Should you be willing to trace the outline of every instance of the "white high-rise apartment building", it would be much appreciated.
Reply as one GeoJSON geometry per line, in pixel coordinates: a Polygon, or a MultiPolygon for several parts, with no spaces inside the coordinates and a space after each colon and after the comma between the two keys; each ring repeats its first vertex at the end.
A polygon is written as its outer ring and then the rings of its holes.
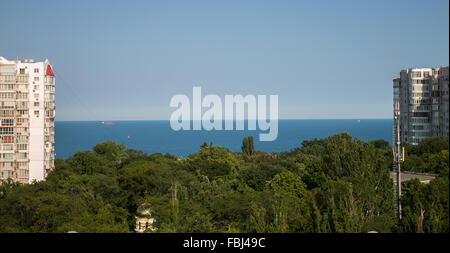
{"type": "Polygon", "coordinates": [[[400,71],[400,77],[393,79],[394,111],[394,116],[399,114],[400,134],[400,141],[416,145],[425,138],[438,136],[445,137],[449,137],[449,67],[438,67],[436,68],[412,68],[400,71]]]}
{"type": "Polygon", "coordinates": [[[10,60],[0,57],[0,182],[9,178],[15,181],[23,183],[44,180],[49,171],[54,168],[54,128],[55,106],[55,82],[52,68],[48,60],[37,62],[33,60],[10,60]]]}

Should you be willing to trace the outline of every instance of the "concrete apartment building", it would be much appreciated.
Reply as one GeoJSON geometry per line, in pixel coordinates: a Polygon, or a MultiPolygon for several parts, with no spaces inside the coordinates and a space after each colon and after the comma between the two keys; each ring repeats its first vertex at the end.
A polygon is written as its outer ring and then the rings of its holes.
{"type": "Polygon", "coordinates": [[[400,129],[400,141],[416,145],[425,138],[438,136],[449,137],[449,84],[448,80],[449,74],[449,67],[438,67],[436,68],[412,68],[400,71],[400,77],[393,80],[394,116],[398,114],[400,129]]]}
{"type": "Polygon", "coordinates": [[[52,68],[48,60],[37,62],[33,60],[10,60],[0,57],[0,182],[9,178],[16,182],[27,183],[43,180],[49,171],[54,168],[54,128],[55,106],[55,82],[52,68]]]}

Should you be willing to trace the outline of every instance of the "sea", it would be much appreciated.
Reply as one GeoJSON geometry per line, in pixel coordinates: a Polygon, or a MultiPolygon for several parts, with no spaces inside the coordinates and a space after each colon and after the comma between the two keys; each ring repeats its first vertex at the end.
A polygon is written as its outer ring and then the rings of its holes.
{"type": "Polygon", "coordinates": [[[170,153],[180,157],[185,157],[200,150],[200,146],[205,143],[223,146],[233,152],[241,152],[242,138],[249,136],[254,136],[255,149],[271,153],[288,151],[301,146],[302,140],[311,140],[315,138],[324,138],[334,134],[345,132],[356,138],[366,141],[382,139],[392,144],[392,135],[393,119],[301,119],[297,120],[278,120],[278,136],[276,140],[267,142],[259,141],[259,133],[265,133],[258,130],[210,131],[203,130],[199,131],[174,131],[170,126],[170,122],[161,120],[135,121],[112,121],[112,125],[103,124],[99,121],[55,121],[55,152],[56,158],[67,158],[78,152],[92,149],[97,144],[109,140],[125,144],[127,148],[144,151],[149,154],[156,153],[170,153]]]}

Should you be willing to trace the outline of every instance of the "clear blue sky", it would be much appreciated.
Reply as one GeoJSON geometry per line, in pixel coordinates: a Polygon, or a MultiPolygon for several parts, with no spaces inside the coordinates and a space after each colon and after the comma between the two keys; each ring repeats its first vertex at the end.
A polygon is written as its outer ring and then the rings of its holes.
{"type": "Polygon", "coordinates": [[[281,118],[390,118],[392,113],[392,80],[402,68],[414,67],[445,66],[449,65],[449,6],[447,0],[422,1],[378,1],[170,1],[44,1],[3,1],[0,11],[0,55],[12,59],[18,58],[50,59],[57,76],[56,98],[57,120],[168,119],[174,109],[169,107],[169,101],[172,96],[180,93],[192,96],[192,86],[199,85],[203,87],[203,94],[279,94],[279,113],[281,118]]]}

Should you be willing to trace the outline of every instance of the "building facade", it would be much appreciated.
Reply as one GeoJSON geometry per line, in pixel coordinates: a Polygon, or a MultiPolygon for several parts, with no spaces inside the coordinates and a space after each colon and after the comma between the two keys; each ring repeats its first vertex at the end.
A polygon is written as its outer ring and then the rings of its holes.
{"type": "Polygon", "coordinates": [[[0,181],[10,179],[17,182],[26,183],[43,180],[54,167],[54,128],[55,106],[55,81],[52,68],[48,60],[37,62],[33,60],[10,60],[0,57],[0,181]]]}
{"type": "MultiPolygon", "coordinates": [[[[397,116],[399,121],[400,138],[401,142],[406,142],[416,146],[422,140],[426,138],[439,136],[444,137],[449,137],[449,84],[448,80],[449,74],[449,67],[439,67],[435,68],[412,68],[400,71],[400,77],[393,79],[394,117],[397,116]]],[[[395,130],[393,134],[397,135],[395,130]]]]}
{"type": "Polygon", "coordinates": [[[153,225],[154,224],[156,220],[152,217],[150,204],[146,203],[144,203],[139,206],[137,210],[137,214],[135,217],[136,222],[135,231],[137,233],[153,232],[157,230],[153,225]]]}

